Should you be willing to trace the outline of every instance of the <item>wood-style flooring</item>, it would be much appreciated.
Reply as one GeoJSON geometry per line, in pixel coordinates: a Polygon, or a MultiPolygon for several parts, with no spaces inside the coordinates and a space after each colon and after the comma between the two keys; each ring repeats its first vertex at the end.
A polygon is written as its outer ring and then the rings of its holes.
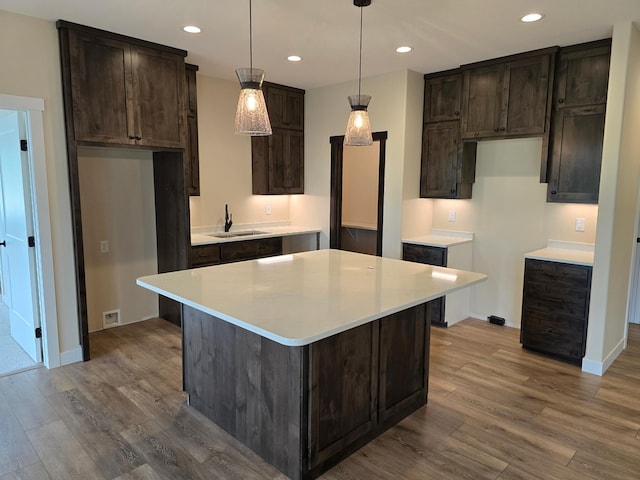
{"type": "MultiPolygon", "coordinates": [[[[430,389],[428,404],[322,476],[326,480],[387,479],[494,479],[507,480],[556,479],[640,479],[640,326],[632,325],[628,348],[603,377],[588,375],[576,368],[521,349],[517,330],[471,319],[446,329],[432,329],[430,389]]],[[[118,479],[123,480],[178,479],[272,479],[285,477],[185,404],[185,396],[181,391],[181,340],[179,328],[157,319],[91,334],[92,361],[51,370],[39,369],[0,378],[0,480],[118,479]]]]}

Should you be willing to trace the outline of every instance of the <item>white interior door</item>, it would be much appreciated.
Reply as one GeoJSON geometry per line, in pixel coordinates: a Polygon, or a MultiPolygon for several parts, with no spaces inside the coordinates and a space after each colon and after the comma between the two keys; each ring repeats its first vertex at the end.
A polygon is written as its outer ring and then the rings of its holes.
{"type": "Polygon", "coordinates": [[[1,111],[0,116],[0,181],[3,216],[3,225],[0,229],[4,235],[0,242],[6,242],[2,248],[3,266],[9,278],[5,283],[9,300],[11,335],[25,351],[37,362],[42,362],[41,339],[36,338],[35,329],[40,326],[38,304],[35,248],[29,246],[29,237],[34,236],[30,181],[28,165],[28,153],[21,151],[21,139],[26,139],[26,127],[21,113],[10,111],[1,111]]]}

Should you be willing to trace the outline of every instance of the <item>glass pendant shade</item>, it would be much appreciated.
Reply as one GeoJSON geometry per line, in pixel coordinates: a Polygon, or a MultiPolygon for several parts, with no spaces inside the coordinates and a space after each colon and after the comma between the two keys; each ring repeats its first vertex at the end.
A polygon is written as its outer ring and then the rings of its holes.
{"type": "Polygon", "coordinates": [[[264,136],[272,134],[272,130],[263,93],[261,89],[264,76],[264,71],[260,69],[248,68],[242,68],[235,70],[241,86],[241,90],[238,102],[235,121],[235,133],[238,134],[256,136],[264,136]]]}
{"type": "Polygon", "coordinates": [[[371,99],[370,95],[353,95],[348,97],[351,109],[344,141],[344,145],[353,146],[369,146],[373,144],[373,140],[367,107],[371,99]]]}

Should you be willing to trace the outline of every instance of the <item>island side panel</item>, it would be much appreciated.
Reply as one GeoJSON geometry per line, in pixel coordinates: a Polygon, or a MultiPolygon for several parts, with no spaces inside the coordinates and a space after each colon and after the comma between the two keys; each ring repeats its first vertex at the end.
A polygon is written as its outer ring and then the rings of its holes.
{"type": "Polygon", "coordinates": [[[303,468],[303,456],[306,449],[306,438],[301,438],[301,432],[307,432],[305,403],[306,347],[286,347],[187,306],[183,305],[183,363],[185,391],[189,394],[189,404],[284,473],[293,479],[300,479],[303,468]]]}

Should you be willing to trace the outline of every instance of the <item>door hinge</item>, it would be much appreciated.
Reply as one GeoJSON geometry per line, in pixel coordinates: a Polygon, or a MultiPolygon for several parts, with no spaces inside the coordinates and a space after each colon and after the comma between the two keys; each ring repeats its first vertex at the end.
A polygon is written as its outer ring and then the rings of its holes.
{"type": "Polygon", "coordinates": [[[42,338],[42,331],[41,327],[37,327],[35,330],[35,339],[42,338]]]}
{"type": "Polygon", "coordinates": [[[20,140],[20,147],[21,151],[28,151],[28,145],[27,140],[20,140]]]}
{"type": "Polygon", "coordinates": [[[33,236],[29,236],[28,239],[28,246],[31,247],[35,247],[35,237],[33,236]]]}

